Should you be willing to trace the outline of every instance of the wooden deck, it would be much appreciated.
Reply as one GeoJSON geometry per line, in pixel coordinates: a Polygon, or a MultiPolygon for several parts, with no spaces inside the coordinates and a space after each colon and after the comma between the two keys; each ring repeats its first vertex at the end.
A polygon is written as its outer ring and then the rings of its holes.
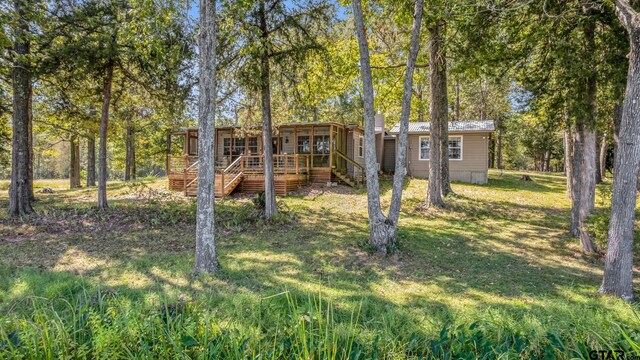
{"type": "MultiPolygon", "coordinates": [[[[216,168],[215,189],[215,197],[222,197],[227,196],[236,191],[251,193],[264,191],[264,171],[261,156],[240,156],[230,165],[224,168],[216,168]]],[[[310,159],[308,155],[274,155],[274,181],[277,195],[285,195],[311,182],[322,183],[333,180],[333,176],[330,168],[310,168],[310,159]]],[[[168,164],[169,169],[168,174],[169,190],[183,191],[185,196],[197,196],[198,178],[198,158],[193,156],[171,157],[168,164]]]]}

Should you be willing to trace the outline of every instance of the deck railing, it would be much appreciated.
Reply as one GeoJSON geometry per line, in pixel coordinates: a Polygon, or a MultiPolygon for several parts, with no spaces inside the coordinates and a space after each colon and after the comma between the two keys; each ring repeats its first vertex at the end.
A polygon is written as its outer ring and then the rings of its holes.
{"type": "Polygon", "coordinates": [[[222,189],[223,187],[223,194],[227,193],[226,191],[228,187],[232,185],[238,178],[242,176],[243,172],[243,162],[241,156],[234,161],[227,167],[221,171],[220,170],[222,189]]]}
{"type": "Polygon", "coordinates": [[[189,168],[198,161],[198,156],[181,155],[183,156],[168,156],[167,173],[170,174],[183,174],[185,170],[189,168]]]}
{"type": "MultiPolygon", "coordinates": [[[[279,174],[307,174],[311,168],[311,159],[312,155],[304,154],[285,154],[279,155],[273,154],[274,169],[274,173],[279,174]]],[[[197,166],[193,165],[198,163],[198,156],[169,156],[167,172],[170,175],[182,175],[186,173],[190,174],[197,173],[197,166]]],[[[240,164],[243,170],[250,173],[263,173],[264,166],[262,155],[241,155],[227,166],[222,166],[216,165],[216,173],[220,174],[234,165],[240,164]]],[[[328,167],[328,155],[314,155],[315,168],[325,163],[328,167]]]]}
{"type": "MultiPolygon", "coordinates": [[[[284,154],[282,155],[273,155],[274,174],[308,174],[310,167],[310,156],[302,154],[284,154]]],[[[262,155],[242,155],[243,167],[243,171],[246,173],[264,174],[264,161],[262,155]]]]}

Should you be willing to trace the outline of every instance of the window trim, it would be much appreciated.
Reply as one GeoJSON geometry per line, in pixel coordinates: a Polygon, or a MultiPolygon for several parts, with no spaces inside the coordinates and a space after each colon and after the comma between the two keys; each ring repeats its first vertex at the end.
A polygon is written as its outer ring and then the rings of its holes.
{"type": "Polygon", "coordinates": [[[358,159],[359,158],[364,158],[364,136],[360,135],[358,135],[357,152],[358,159]],[[362,148],[362,154],[361,156],[360,151],[362,148]]]}
{"type": "MultiPolygon", "coordinates": [[[[449,140],[453,138],[460,138],[460,158],[458,159],[453,159],[448,156],[448,160],[451,161],[463,161],[463,135],[455,135],[447,137],[449,140]]],[[[450,149],[448,145],[448,150],[450,149]]]]}
{"type": "Polygon", "coordinates": [[[430,157],[425,159],[423,158],[422,157],[422,151],[421,147],[422,141],[423,138],[427,138],[429,141],[429,153],[430,151],[430,136],[426,135],[428,136],[419,136],[418,147],[418,152],[419,152],[418,156],[418,160],[421,161],[430,161],[430,157]]]}

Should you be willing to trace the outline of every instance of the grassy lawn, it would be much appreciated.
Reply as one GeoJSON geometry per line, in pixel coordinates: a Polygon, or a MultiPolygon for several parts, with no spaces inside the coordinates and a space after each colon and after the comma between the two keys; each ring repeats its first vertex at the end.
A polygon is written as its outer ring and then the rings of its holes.
{"type": "MultiPolygon", "coordinates": [[[[521,172],[491,172],[489,185],[453,184],[456,195],[448,199],[448,209],[434,212],[421,206],[428,182],[414,178],[407,181],[399,233],[399,254],[384,258],[367,252],[366,192],[345,187],[308,189],[280,199],[284,214],[268,225],[260,220],[249,198],[227,199],[217,204],[219,259],[223,270],[215,276],[191,277],[195,237],[195,202],[166,191],[166,178],[132,183],[114,182],[109,185],[110,209],[105,212],[94,211],[96,188],[67,191],[67,180],[36,182],[36,187],[53,187],[54,194],[38,194],[37,215],[30,219],[10,219],[0,213],[0,357],[54,358],[78,356],[109,358],[142,357],[178,358],[249,357],[262,353],[264,358],[350,358],[467,357],[486,356],[588,358],[588,350],[640,349],[639,307],[595,295],[602,275],[602,258],[582,256],[577,240],[567,237],[570,204],[564,192],[564,178],[558,175],[531,173],[532,182],[520,181],[521,172]]],[[[383,204],[389,204],[391,189],[387,181],[383,185],[383,204]]],[[[8,206],[6,191],[0,193],[2,209],[8,206]]],[[[606,208],[606,200],[597,201],[599,207],[606,208]]]]}

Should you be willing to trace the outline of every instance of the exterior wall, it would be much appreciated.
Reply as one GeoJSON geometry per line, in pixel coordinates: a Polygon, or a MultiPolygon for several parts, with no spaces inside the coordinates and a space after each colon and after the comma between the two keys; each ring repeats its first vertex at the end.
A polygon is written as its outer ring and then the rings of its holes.
{"type": "Polygon", "coordinates": [[[383,171],[390,173],[395,171],[396,148],[395,139],[388,138],[384,140],[384,154],[382,168],[383,166],[383,171]]]}
{"type": "Polygon", "coordinates": [[[281,145],[281,153],[284,154],[294,154],[294,147],[296,146],[294,137],[294,133],[293,129],[282,129],[279,134],[282,139],[283,139],[281,145]]]}
{"type": "MultiPolygon", "coordinates": [[[[355,129],[352,134],[353,138],[353,154],[352,158],[353,160],[364,168],[365,167],[365,163],[364,156],[363,157],[359,157],[358,152],[358,140],[360,136],[364,137],[364,132],[358,129],[355,129]]],[[[366,142],[364,142],[365,147],[367,146],[366,142]]]]}
{"type": "MultiPolygon", "coordinates": [[[[450,180],[455,181],[482,184],[488,183],[488,143],[489,133],[450,133],[449,136],[462,136],[462,160],[449,160],[450,180]]],[[[420,136],[430,136],[427,134],[422,135],[414,134],[410,134],[409,139],[408,160],[407,169],[408,175],[420,178],[428,178],[429,174],[429,160],[419,160],[419,154],[420,150],[419,143],[420,136]]]]}

